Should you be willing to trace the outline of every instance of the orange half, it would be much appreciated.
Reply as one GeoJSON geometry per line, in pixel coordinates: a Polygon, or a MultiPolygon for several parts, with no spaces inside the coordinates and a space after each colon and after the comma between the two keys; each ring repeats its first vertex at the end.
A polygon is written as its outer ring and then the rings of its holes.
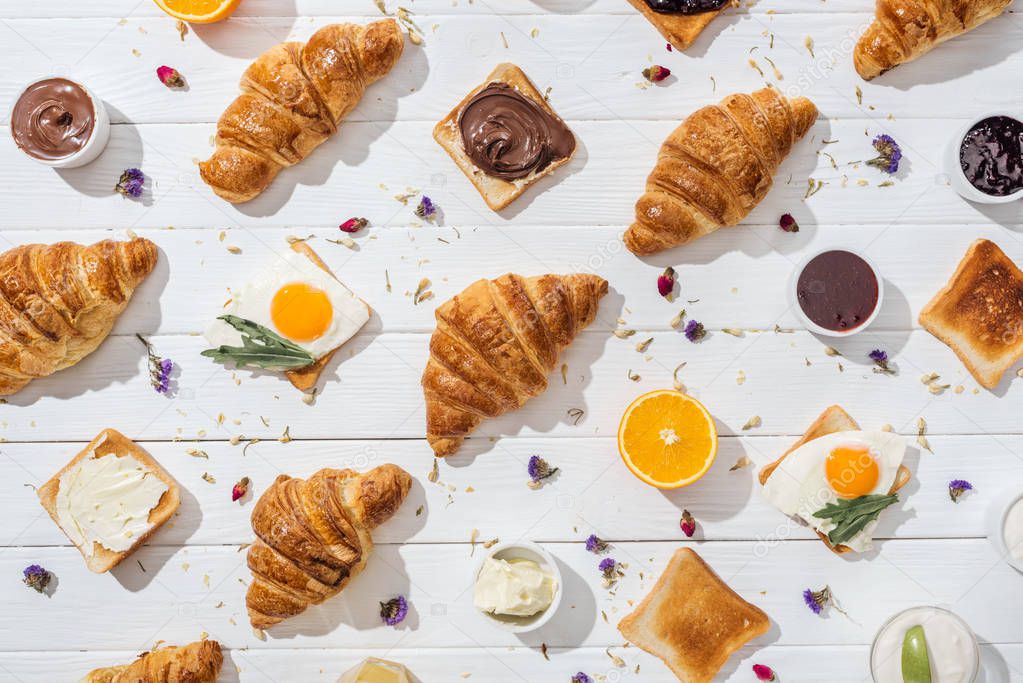
{"type": "Polygon", "coordinates": [[[211,23],[225,19],[233,13],[241,0],[155,0],[156,4],[169,15],[186,22],[193,23],[211,23]]]}
{"type": "Polygon", "coordinates": [[[676,390],[658,390],[641,395],[630,404],[622,418],[618,433],[618,445],[621,456],[627,467],[642,481],[658,488],[667,489],[679,488],[697,481],[709,470],[716,456],[718,438],[713,418],[699,401],[676,390]]]}

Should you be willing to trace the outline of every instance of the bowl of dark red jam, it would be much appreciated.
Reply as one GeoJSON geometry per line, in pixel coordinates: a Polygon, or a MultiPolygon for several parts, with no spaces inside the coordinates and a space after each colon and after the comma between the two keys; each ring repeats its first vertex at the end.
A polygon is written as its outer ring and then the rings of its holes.
{"type": "Polygon", "coordinates": [[[1011,202],[1023,197],[1023,117],[997,112],[982,116],[964,126],[953,140],[948,153],[948,169],[953,186],[960,195],[972,202],[994,204],[1011,202]]]}
{"type": "Polygon", "coordinates": [[[879,314],[883,297],[883,280],[876,266],[866,257],[847,248],[827,248],[809,255],[794,270],[789,289],[792,307],[808,331],[816,334],[835,337],[850,336],[866,328],[879,314]]]}

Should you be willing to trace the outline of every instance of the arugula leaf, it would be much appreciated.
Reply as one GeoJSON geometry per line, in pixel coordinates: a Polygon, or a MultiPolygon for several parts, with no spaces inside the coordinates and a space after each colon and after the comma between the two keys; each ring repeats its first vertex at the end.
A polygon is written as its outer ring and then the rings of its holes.
{"type": "Polygon", "coordinates": [[[294,343],[278,335],[271,330],[249,320],[232,315],[223,315],[218,318],[242,334],[242,347],[222,345],[216,348],[203,351],[201,355],[212,359],[216,362],[234,362],[238,367],[251,366],[275,370],[290,370],[305,367],[315,362],[315,358],[306,350],[294,343]]]}
{"type": "Polygon", "coordinates": [[[830,520],[836,527],[828,534],[829,541],[834,545],[839,545],[849,540],[864,529],[867,524],[877,518],[882,510],[898,501],[897,494],[883,495],[874,494],[859,497],[854,499],[841,499],[836,502],[830,503],[821,509],[813,513],[814,517],[830,520]]]}

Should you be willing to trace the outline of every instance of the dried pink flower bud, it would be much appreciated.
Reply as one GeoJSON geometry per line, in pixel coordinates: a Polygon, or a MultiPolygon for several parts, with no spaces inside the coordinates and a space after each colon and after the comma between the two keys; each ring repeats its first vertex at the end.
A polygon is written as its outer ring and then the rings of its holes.
{"type": "Polygon", "coordinates": [[[754,664],[752,667],[754,673],[758,681],[769,682],[777,680],[775,674],[771,668],[765,665],[759,664],[754,664]]]}
{"type": "Polygon", "coordinates": [[[353,233],[357,232],[368,225],[368,221],[366,218],[356,217],[348,219],[339,226],[340,230],[347,233],[353,233]]]}
{"type": "Polygon", "coordinates": [[[642,74],[649,82],[659,82],[664,80],[671,75],[671,71],[666,67],[658,65],[653,65],[643,70],[642,74]]]}
{"type": "Polygon", "coordinates": [[[680,528],[687,537],[691,537],[694,535],[696,528],[696,522],[694,518],[688,510],[684,508],[680,524],[680,528]]]}
{"type": "Polygon", "coordinates": [[[792,233],[799,232],[799,225],[791,214],[786,213],[782,215],[779,221],[779,226],[783,231],[792,233]]]}
{"type": "Polygon", "coordinates": [[[658,278],[657,283],[659,294],[664,297],[668,297],[672,292],[674,288],[676,279],[676,274],[673,268],[669,266],[665,270],[658,278]]]}
{"type": "Polygon", "coordinates": [[[250,482],[249,477],[244,477],[234,485],[232,489],[232,501],[237,501],[246,495],[250,482]]]}
{"type": "Polygon", "coordinates": [[[157,74],[160,81],[166,86],[170,88],[180,88],[185,86],[185,81],[179,72],[174,68],[167,66],[161,66],[157,68],[157,74]]]}

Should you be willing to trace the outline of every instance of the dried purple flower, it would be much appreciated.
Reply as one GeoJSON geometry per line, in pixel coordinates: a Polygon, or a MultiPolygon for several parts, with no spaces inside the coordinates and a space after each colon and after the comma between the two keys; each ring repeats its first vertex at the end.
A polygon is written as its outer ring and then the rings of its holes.
{"type": "Polygon", "coordinates": [[[436,207],[430,198],[423,194],[415,210],[415,214],[420,218],[426,220],[430,220],[434,218],[436,214],[436,207]]]}
{"type": "Polygon", "coordinates": [[[593,553],[598,554],[606,551],[608,547],[608,543],[598,537],[594,534],[592,534],[585,540],[585,546],[587,551],[593,553]]]}
{"type": "Polygon", "coordinates": [[[674,289],[676,278],[676,274],[673,268],[669,266],[665,270],[657,279],[657,286],[659,294],[663,297],[668,297],[674,289]]]}
{"type": "Polygon", "coordinates": [[[185,86],[185,81],[179,72],[175,69],[168,66],[161,66],[157,68],[157,76],[162,83],[169,88],[181,88],[185,86]]]}
{"type": "Polygon", "coordinates": [[[973,485],[968,481],[960,479],[955,479],[949,482],[949,494],[952,502],[957,503],[959,499],[965,492],[973,490],[973,485]]]}
{"type": "Polygon", "coordinates": [[[550,477],[560,470],[556,467],[552,467],[540,456],[535,455],[530,457],[527,467],[528,474],[533,482],[537,482],[550,477]]]}
{"type": "Polygon", "coordinates": [[[601,571],[605,578],[609,579],[613,577],[615,569],[617,565],[616,561],[612,558],[608,557],[603,559],[598,565],[598,569],[601,571]]]}
{"type": "Polygon", "coordinates": [[[170,387],[170,379],[174,366],[173,362],[170,359],[162,358],[155,353],[151,343],[139,334],[135,335],[143,344],[146,348],[148,357],[151,384],[157,393],[164,394],[168,394],[170,387]]]}
{"type": "Polygon", "coordinates": [[[23,582],[29,587],[42,594],[47,587],[52,577],[49,571],[36,564],[26,567],[23,571],[23,582]]]}
{"type": "Polygon", "coordinates": [[[827,606],[832,606],[844,615],[845,613],[837,604],[831,591],[829,586],[826,585],[823,589],[816,591],[809,589],[804,590],[803,595],[804,601],[809,609],[819,616],[827,606]]]}
{"type": "Polygon", "coordinates": [[[680,528],[687,537],[691,537],[694,535],[696,528],[696,522],[694,518],[688,510],[684,508],[680,522],[680,528]]]}
{"type": "Polygon", "coordinates": [[[684,332],[686,337],[689,341],[694,343],[704,338],[706,334],[706,331],[703,324],[693,319],[692,319],[687,322],[684,332]]]}
{"type": "Polygon", "coordinates": [[[582,672],[578,672],[572,676],[570,683],[593,683],[591,678],[586,674],[582,672]]]}
{"type": "Polygon", "coordinates": [[[653,65],[642,70],[642,74],[648,81],[657,83],[664,80],[672,74],[669,68],[658,65],[653,65]]]}
{"type": "Polygon", "coordinates": [[[129,168],[122,173],[114,189],[119,193],[126,197],[137,198],[141,197],[145,180],[145,176],[141,170],[137,168],[129,168]]]}
{"type": "Polygon", "coordinates": [[[897,172],[902,155],[901,148],[892,137],[885,134],[880,134],[873,139],[873,147],[879,152],[878,156],[866,162],[867,164],[875,167],[888,174],[893,174],[897,172]]]}
{"type": "Polygon", "coordinates": [[[780,229],[786,232],[794,233],[799,232],[799,225],[791,214],[787,213],[781,216],[779,220],[779,225],[780,229]]]}
{"type": "Polygon", "coordinates": [[[889,364],[888,354],[884,351],[879,349],[874,349],[867,355],[875,364],[874,372],[882,374],[889,374],[894,375],[895,371],[889,364]]]}
{"type": "Polygon", "coordinates": [[[347,233],[353,233],[357,232],[369,224],[367,218],[358,217],[354,217],[348,219],[339,226],[340,230],[347,233]]]}
{"type": "Polygon", "coordinates": [[[760,664],[754,664],[752,667],[754,673],[758,681],[767,682],[771,682],[777,680],[774,671],[768,666],[760,664]]]}
{"type": "Polygon", "coordinates": [[[408,611],[408,604],[405,597],[400,595],[386,602],[380,602],[380,613],[381,617],[386,624],[390,626],[394,626],[400,623],[406,618],[408,611]]]}

